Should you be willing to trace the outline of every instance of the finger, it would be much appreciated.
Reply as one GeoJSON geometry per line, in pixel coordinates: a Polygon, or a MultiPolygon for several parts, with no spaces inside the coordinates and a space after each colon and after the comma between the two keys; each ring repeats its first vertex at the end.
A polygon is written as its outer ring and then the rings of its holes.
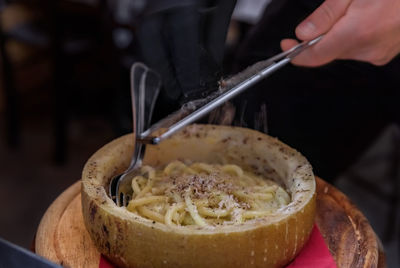
{"type": "Polygon", "coordinates": [[[299,44],[300,43],[296,40],[292,39],[284,39],[283,41],[282,39],[280,46],[281,44],[281,49],[284,51],[286,51],[299,44]]]}
{"type": "MultiPolygon", "coordinates": [[[[294,58],[292,62],[294,65],[310,67],[314,67],[323,65],[328,63],[340,57],[344,52],[347,48],[349,36],[346,31],[338,29],[335,27],[328,33],[316,44],[308,48],[294,58]]],[[[298,43],[296,40],[290,39],[286,39],[281,41],[281,48],[285,51],[289,49],[298,43]]]]}
{"type": "Polygon", "coordinates": [[[333,26],[345,13],[352,0],[326,0],[308,17],[301,23],[296,27],[296,36],[301,40],[310,40],[315,38],[322,34],[323,34],[330,30],[333,26]]]}
{"type": "MultiPolygon", "coordinates": [[[[329,62],[330,59],[326,58],[326,55],[318,55],[318,50],[313,49],[313,47],[310,47],[305,50],[298,55],[293,59],[292,59],[291,63],[295,65],[307,67],[314,67],[322,65],[328,62],[329,62]]],[[[285,39],[281,41],[281,47],[283,51],[286,51],[300,43],[296,40],[292,39],[285,39]]]]}
{"type": "MultiPolygon", "coordinates": [[[[318,50],[316,50],[312,47],[309,47],[298,55],[293,59],[292,59],[291,63],[295,65],[307,67],[314,67],[322,65],[330,61],[330,59],[326,58],[326,55],[322,55],[318,54],[318,50]]],[[[283,51],[286,51],[290,49],[300,43],[296,40],[292,39],[285,39],[281,41],[281,47],[283,51]]]]}

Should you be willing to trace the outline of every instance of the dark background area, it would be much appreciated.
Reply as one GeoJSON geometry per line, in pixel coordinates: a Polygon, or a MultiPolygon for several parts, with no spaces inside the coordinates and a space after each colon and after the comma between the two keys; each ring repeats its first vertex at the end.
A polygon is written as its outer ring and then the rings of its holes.
{"type": "MultiPolygon", "coordinates": [[[[88,1],[96,4],[79,3],[74,1],[59,1],[57,6],[51,1],[14,1],[10,4],[0,1],[1,56],[0,91],[0,237],[27,248],[31,246],[40,219],[53,200],[69,186],[80,179],[81,171],[87,159],[100,147],[115,138],[129,132],[131,128],[129,86],[129,69],[132,63],[141,59],[133,25],[118,9],[104,1],[88,1]]],[[[345,65],[341,73],[332,73],[330,67],[323,67],[315,71],[289,66],[259,85],[255,90],[240,97],[257,108],[267,98],[268,132],[306,154],[318,175],[333,183],[348,195],[366,215],[385,246],[389,267],[398,267],[400,211],[399,191],[400,135],[398,123],[387,116],[387,111],[397,107],[399,84],[393,84],[384,69],[379,69],[375,84],[350,77],[354,72],[366,77],[376,69],[367,65],[345,65]],[[347,94],[348,80],[358,89],[347,94]],[[361,86],[366,83],[370,86],[364,90],[361,86]],[[340,143],[337,134],[346,142],[340,143]],[[307,87],[312,80],[312,91],[307,87]],[[389,91],[378,91],[382,86],[389,91]],[[318,147],[319,142],[328,147],[318,147]]],[[[276,29],[253,28],[248,22],[232,20],[228,33],[224,63],[225,76],[267,56],[256,53],[263,51],[262,38],[277,38],[276,29]]],[[[264,50],[272,55],[280,50],[277,43],[264,50]]],[[[392,71],[400,71],[398,61],[389,65],[392,71]]],[[[252,122],[246,122],[245,127],[258,128],[252,122]]]]}

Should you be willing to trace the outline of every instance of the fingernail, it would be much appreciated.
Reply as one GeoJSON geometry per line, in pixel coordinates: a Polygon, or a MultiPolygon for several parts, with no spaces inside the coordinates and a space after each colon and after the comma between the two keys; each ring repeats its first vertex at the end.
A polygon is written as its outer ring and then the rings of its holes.
{"type": "Polygon", "coordinates": [[[307,22],[301,23],[297,28],[297,33],[303,37],[306,37],[313,34],[315,32],[316,28],[316,27],[312,22],[308,21],[307,22]]]}

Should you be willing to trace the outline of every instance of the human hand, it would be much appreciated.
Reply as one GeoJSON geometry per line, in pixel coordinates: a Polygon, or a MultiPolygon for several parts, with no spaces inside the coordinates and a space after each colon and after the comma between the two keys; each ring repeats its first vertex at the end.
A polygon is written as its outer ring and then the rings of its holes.
{"type": "MultiPolygon", "coordinates": [[[[400,0],[325,0],[322,5],[318,8],[308,17],[303,22],[298,25],[295,32],[298,39],[303,40],[311,40],[324,33],[322,40],[299,55],[292,62],[293,64],[303,66],[313,67],[322,65],[330,62],[336,59],[345,59],[362,61],[377,65],[384,65],[393,59],[400,51],[400,0]]],[[[295,39],[285,39],[281,41],[281,48],[285,51],[289,49],[298,43],[295,39]]]]}

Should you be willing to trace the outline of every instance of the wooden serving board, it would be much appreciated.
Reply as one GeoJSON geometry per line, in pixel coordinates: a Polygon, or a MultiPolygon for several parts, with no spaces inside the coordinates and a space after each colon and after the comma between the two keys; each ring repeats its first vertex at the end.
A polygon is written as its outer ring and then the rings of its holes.
{"type": "MultiPolygon", "coordinates": [[[[318,178],[317,179],[317,213],[316,222],[332,255],[336,261],[337,267],[343,268],[380,267],[386,267],[384,254],[381,243],[365,217],[346,196],[333,186],[318,178]]],[[[67,267],[80,267],[99,268],[100,254],[96,249],[84,225],[81,209],[81,197],[80,193],[81,185],[78,181],[59,196],[48,209],[44,215],[37,230],[35,245],[36,253],[54,262],[67,267]]]]}

